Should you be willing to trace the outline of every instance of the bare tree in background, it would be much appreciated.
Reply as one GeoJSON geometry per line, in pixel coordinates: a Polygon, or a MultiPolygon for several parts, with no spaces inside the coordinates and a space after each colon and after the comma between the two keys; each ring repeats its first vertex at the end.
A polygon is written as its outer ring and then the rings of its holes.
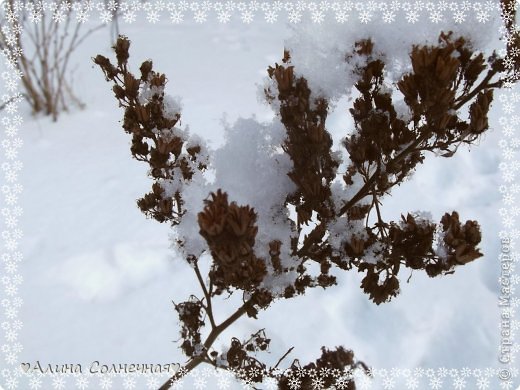
{"type": "Polygon", "coordinates": [[[120,34],[119,23],[119,17],[120,13],[119,8],[120,4],[119,0],[104,0],[105,8],[111,12],[110,31],[110,40],[112,45],[116,43],[117,39],[120,34]]]}
{"type": "Polygon", "coordinates": [[[29,104],[34,114],[41,113],[52,116],[53,120],[57,120],[59,113],[66,110],[73,105],[82,108],[83,104],[74,93],[72,87],[72,73],[70,69],[70,59],[73,52],[86,38],[104,25],[98,25],[87,30],[83,22],[82,15],[86,15],[80,1],[58,1],[52,10],[43,9],[43,4],[36,1],[17,1],[9,0],[4,3],[0,12],[0,48],[13,62],[17,71],[23,75],[22,79],[23,91],[22,95],[29,104]],[[80,11],[74,15],[75,9],[80,11]]]}

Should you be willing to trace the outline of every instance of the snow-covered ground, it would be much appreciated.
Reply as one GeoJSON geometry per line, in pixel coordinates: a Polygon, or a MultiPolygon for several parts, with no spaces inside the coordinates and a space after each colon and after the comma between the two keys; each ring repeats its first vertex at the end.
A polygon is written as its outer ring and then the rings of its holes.
{"type": "MultiPolygon", "coordinates": [[[[63,363],[160,363],[185,361],[177,346],[178,332],[177,316],[171,301],[179,302],[199,291],[192,271],[169,247],[170,227],[144,218],[134,201],[150,189],[145,165],[130,158],[129,137],[120,127],[121,112],[101,72],[90,60],[97,54],[111,55],[107,30],[100,30],[87,40],[76,52],[75,89],[86,104],[86,109],[63,114],[56,124],[45,118],[31,118],[22,106],[25,119],[20,133],[25,141],[20,157],[24,165],[20,180],[24,187],[20,202],[24,211],[21,223],[24,236],[20,243],[25,257],[20,269],[24,279],[20,294],[24,301],[20,315],[24,324],[19,336],[24,348],[21,354],[22,362],[63,363]]],[[[429,210],[437,222],[445,211],[459,210],[462,219],[477,219],[482,225],[484,257],[459,269],[453,275],[432,279],[419,272],[414,272],[409,283],[402,283],[402,293],[390,303],[375,306],[359,288],[361,276],[353,272],[340,276],[338,287],[310,292],[304,297],[277,302],[267,311],[260,313],[258,321],[243,318],[219,339],[224,346],[232,336],[243,338],[263,327],[272,339],[269,361],[275,362],[292,346],[296,347],[290,356],[305,362],[316,360],[321,346],[334,347],[340,345],[353,349],[357,357],[373,367],[419,367],[476,368],[497,367],[499,310],[497,306],[500,242],[496,234],[501,228],[498,212],[501,201],[499,191],[499,104],[497,99],[492,117],[492,129],[472,151],[462,148],[452,159],[428,158],[415,176],[384,201],[384,214],[390,219],[408,211],[429,210]]],[[[214,149],[223,143],[223,120],[232,123],[240,116],[268,120],[274,115],[258,98],[258,89],[269,66],[280,60],[289,29],[281,23],[270,25],[260,20],[249,25],[236,21],[226,25],[213,22],[173,26],[166,22],[151,26],[144,20],[121,28],[132,42],[130,61],[135,71],[144,59],[153,58],[155,69],[168,74],[167,93],[180,96],[183,104],[182,124],[208,140],[214,149]]],[[[351,124],[346,111],[351,105],[343,98],[327,123],[337,139],[351,124]]],[[[219,303],[216,310],[222,319],[238,303],[233,299],[219,303]]]]}

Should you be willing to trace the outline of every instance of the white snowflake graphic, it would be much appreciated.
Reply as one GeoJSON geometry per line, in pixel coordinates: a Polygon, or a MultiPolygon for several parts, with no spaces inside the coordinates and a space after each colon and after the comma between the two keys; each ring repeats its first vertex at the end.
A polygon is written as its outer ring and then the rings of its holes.
{"type": "Polygon", "coordinates": [[[289,379],[288,384],[291,389],[296,389],[300,388],[301,382],[298,378],[294,377],[289,379]]]}
{"type": "Polygon", "coordinates": [[[129,375],[128,377],[127,375],[123,381],[123,388],[126,389],[134,389],[136,385],[136,381],[134,377],[129,375]]]}
{"type": "Polygon", "coordinates": [[[419,17],[419,16],[418,12],[414,10],[409,10],[406,15],[406,19],[408,23],[414,24],[418,21],[419,17]]]}
{"type": "Polygon", "coordinates": [[[440,378],[436,377],[432,377],[429,382],[431,389],[436,390],[438,390],[442,388],[442,382],[440,378]]]}
{"type": "Polygon", "coordinates": [[[372,14],[368,11],[362,11],[359,15],[359,19],[362,23],[367,24],[370,22],[372,18],[372,14]]]}
{"type": "Polygon", "coordinates": [[[228,23],[231,17],[231,13],[228,11],[222,11],[221,13],[220,11],[217,17],[217,18],[219,22],[224,24],[228,23]]]}
{"type": "Polygon", "coordinates": [[[42,381],[40,377],[34,377],[29,380],[29,387],[31,390],[35,390],[40,389],[42,385],[42,381]]]}
{"type": "Polygon", "coordinates": [[[206,379],[204,378],[205,377],[199,376],[194,379],[194,385],[195,389],[200,390],[205,388],[206,386],[206,379]]]}
{"type": "Polygon", "coordinates": [[[406,380],[406,388],[411,390],[415,390],[418,389],[419,383],[418,379],[416,377],[412,376],[406,380]]]}
{"type": "Polygon", "coordinates": [[[288,19],[290,23],[295,24],[300,22],[302,17],[302,15],[300,11],[296,10],[291,10],[288,15],[288,19]]]}
{"type": "Polygon", "coordinates": [[[222,390],[230,388],[231,382],[230,375],[219,374],[218,376],[217,383],[217,388],[222,390]]]}
{"type": "Polygon", "coordinates": [[[136,19],[136,15],[134,11],[129,11],[124,13],[123,18],[124,22],[129,24],[133,23],[136,19]]]}
{"type": "Polygon", "coordinates": [[[272,10],[265,12],[265,21],[268,23],[272,23],[276,22],[277,18],[278,18],[278,14],[274,11],[270,11],[272,10]]]}
{"type": "Polygon", "coordinates": [[[152,375],[150,375],[147,379],[146,384],[148,389],[155,389],[159,388],[162,383],[160,383],[158,378],[156,376],[152,375]]]}
{"type": "Polygon", "coordinates": [[[311,20],[314,22],[312,23],[320,24],[324,21],[325,15],[323,11],[317,11],[312,13],[311,20]]]}
{"type": "Polygon", "coordinates": [[[249,10],[247,10],[243,12],[241,16],[241,19],[244,23],[249,24],[253,22],[254,16],[253,12],[249,10]]]}
{"type": "Polygon", "coordinates": [[[196,10],[194,14],[194,19],[196,23],[204,23],[207,19],[207,13],[203,10],[196,10]]]}
{"type": "Polygon", "coordinates": [[[500,387],[505,390],[509,390],[513,389],[513,384],[511,380],[500,381],[500,387]]]}
{"type": "Polygon", "coordinates": [[[54,389],[60,390],[65,389],[66,382],[63,376],[55,376],[52,381],[52,385],[54,389]]]}
{"type": "Polygon", "coordinates": [[[106,390],[112,388],[112,379],[108,376],[104,375],[106,376],[101,376],[99,382],[99,386],[101,389],[106,390]]]}
{"type": "Polygon", "coordinates": [[[458,377],[453,380],[453,385],[454,389],[459,390],[463,389],[466,387],[466,383],[465,379],[461,377],[458,377]]]}
{"type": "Polygon", "coordinates": [[[393,377],[385,377],[382,384],[383,385],[383,389],[388,390],[393,389],[395,386],[395,381],[393,377]]]}
{"type": "Polygon", "coordinates": [[[443,20],[442,13],[439,11],[432,11],[429,18],[431,22],[436,24],[442,21],[443,20]]]}
{"type": "Polygon", "coordinates": [[[179,24],[183,22],[184,18],[184,14],[181,11],[177,10],[176,11],[172,11],[170,14],[170,18],[171,22],[175,24],[179,24]]]}
{"type": "Polygon", "coordinates": [[[79,376],[76,380],[76,387],[81,390],[87,389],[89,386],[89,382],[88,378],[84,375],[83,376],[79,376]]]}
{"type": "Polygon", "coordinates": [[[146,18],[148,21],[148,22],[153,24],[157,23],[160,19],[159,13],[157,10],[153,10],[149,12],[146,18]]]}
{"type": "Polygon", "coordinates": [[[394,12],[390,11],[386,11],[383,15],[383,21],[386,23],[390,23],[394,22],[396,16],[394,12]]]}
{"type": "Polygon", "coordinates": [[[453,15],[453,20],[456,22],[454,23],[460,24],[464,22],[465,22],[466,18],[466,14],[462,11],[458,10],[460,11],[456,11],[453,15]]]}

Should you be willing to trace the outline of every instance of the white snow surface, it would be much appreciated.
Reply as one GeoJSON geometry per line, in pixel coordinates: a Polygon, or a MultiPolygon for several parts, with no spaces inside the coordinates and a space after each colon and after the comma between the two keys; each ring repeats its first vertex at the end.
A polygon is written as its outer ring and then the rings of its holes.
{"type": "MultiPolygon", "coordinates": [[[[184,362],[177,342],[179,329],[171,301],[180,302],[199,292],[193,272],[177,251],[169,249],[172,228],[144,218],[135,205],[135,200],[150,190],[151,182],[146,176],[147,166],[130,158],[129,137],[118,124],[123,114],[100,70],[91,65],[90,58],[99,53],[111,56],[107,31],[100,30],[80,47],[74,59],[78,64],[75,87],[88,108],[63,114],[55,124],[46,118],[32,118],[24,107],[22,162],[23,252],[22,318],[25,323],[20,335],[24,348],[21,361],[69,362],[119,362],[151,363],[184,362]]],[[[385,218],[397,220],[401,213],[419,209],[429,211],[437,223],[445,211],[458,210],[463,220],[476,219],[482,224],[484,257],[457,270],[454,275],[433,279],[414,271],[409,284],[403,272],[400,297],[376,307],[359,288],[362,274],[336,272],[340,285],[326,290],[316,289],[301,298],[278,301],[255,320],[243,318],[221,336],[218,346],[227,346],[232,335],[243,339],[264,326],[272,342],[272,364],[292,346],[296,346],[291,356],[305,362],[317,359],[321,345],[331,348],[340,345],[353,349],[358,357],[374,367],[497,367],[496,350],[499,342],[497,297],[498,289],[499,182],[498,113],[495,109],[491,122],[494,127],[471,152],[461,147],[456,156],[449,159],[429,157],[414,176],[385,200],[382,210],[385,218]]],[[[268,25],[262,22],[246,25],[235,21],[225,26],[212,21],[201,25],[187,23],[176,28],[162,22],[151,28],[143,21],[122,28],[132,42],[130,62],[136,71],[143,59],[153,58],[155,69],[168,75],[166,93],[182,97],[182,127],[207,140],[214,152],[215,179],[228,192],[230,200],[254,206],[260,217],[257,249],[274,237],[288,242],[284,219],[276,210],[291,184],[285,174],[290,168],[290,160],[268,145],[282,141],[280,124],[269,124],[274,113],[257,98],[258,87],[263,85],[266,68],[282,58],[285,38],[292,34],[283,24],[268,25]],[[269,218],[279,218],[273,230],[269,218]]],[[[423,25],[399,25],[402,30],[395,39],[396,25],[341,26],[331,23],[316,33],[304,25],[294,28],[301,34],[314,35],[323,45],[286,40],[286,46],[294,42],[293,58],[299,72],[309,78],[311,87],[336,101],[336,108],[326,123],[336,143],[353,127],[347,112],[350,104],[342,95],[352,87],[347,68],[337,62],[355,37],[365,37],[368,30],[379,48],[389,48],[398,72],[398,58],[406,58],[405,47],[419,35],[425,40],[437,38],[423,25]],[[345,32],[345,40],[335,40],[339,29],[345,32]]],[[[189,221],[201,210],[212,181],[185,186],[189,221]]],[[[196,251],[205,245],[193,220],[178,227],[196,251]]],[[[239,304],[239,296],[215,304],[220,321],[239,304]]],[[[476,43],[486,43],[486,32],[476,34],[476,43]]],[[[460,29],[478,30],[464,23],[460,29]]],[[[172,100],[172,111],[180,107],[172,100]]]]}

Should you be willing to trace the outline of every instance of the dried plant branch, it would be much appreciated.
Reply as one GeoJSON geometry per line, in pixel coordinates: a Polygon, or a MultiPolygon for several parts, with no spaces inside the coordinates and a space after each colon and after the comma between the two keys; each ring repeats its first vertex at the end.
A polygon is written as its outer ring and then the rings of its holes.
{"type": "Polygon", "coordinates": [[[212,309],[212,305],[211,300],[212,300],[210,292],[206,288],[206,286],[204,282],[198,266],[197,260],[192,260],[192,262],[197,278],[202,290],[206,300],[206,306],[205,310],[207,314],[211,324],[212,328],[214,329],[217,327],[214,320],[214,317],[212,309]]]}
{"type": "MultiPolygon", "coordinates": [[[[224,188],[210,192],[198,214],[189,216],[184,196],[184,186],[200,179],[211,162],[204,144],[191,138],[177,126],[181,118],[180,107],[164,94],[166,75],[154,72],[151,60],[142,63],[139,78],[131,73],[128,65],[130,40],[120,37],[114,47],[117,64],[98,54],[94,61],[102,70],[124,112],[123,129],[132,136],[131,152],[133,157],[148,164],[153,182],[151,191],[138,201],[139,209],[149,217],[178,227],[188,216],[195,219],[211,261],[206,283],[197,262],[201,254],[186,257],[195,273],[203,295],[175,305],[181,325],[182,350],[189,359],[184,368],[160,387],[166,390],[177,380],[202,363],[247,374],[254,383],[269,377],[276,378],[280,389],[289,389],[289,377],[276,369],[293,349],[289,349],[272,368],[267,367],[255,355],[268,349],[270,342],[262,329],[243,342],[234,336],[226,353],[210,350],[220,334],[244,315],[255,319],[259,310],[268,308],[275,299],[288,299],[316,287],[328,288],[338,281],[329,271],[334,267],[346,271],[354,269],[365,274],[360,286],[375,304],[385,303],[399,294],[399,272],[405,269],[422,270],[431,277],[453,273],[456,267],[469,263],[482,256],[480,251],[481,231],[477,221],[461,222],[456,211],[447,212],[437,224],[421,213],[407,213],[398,221],[384,221],[382,197],[413,174],[425,158],[426,152],[445,157],[452,157],[462,143],[472,145],[489,129],[488,116],[494,91],[515,79],[495,53],[486,60],[483,54],[475,51],[463,37],[455,39],[452,33],[440,33],[438,45],[412,47],[410,54],[411,70],[394,83],[385,82],[385,58],[375,51],[375,44],[370,40],[358,41],[346,61],[358,55],[357,84],[359,95],[350,111],[354,121],[354,131],[342,141],[347,165],[346,173],[337,172],[341,160],[333,149],[332,137],[326,128],[329,104],[326,98],[314,95],[306,79],[297,75],[288,50],[281,63],[267,69],[273,84],[264,91],[286,132],[281,148],[293,164],[288,176],[294,186],[284,197],[280,210],[296,210],[295,221],[287,217],[290,240],[259,238],[259,216],[253,207],[230,201],[224,188]],[[216,296],[237,291],[243,293],[243,304],[219,325],[216,321],[212,303],[216,296]],[[399,92],[411,114],[407,119],[399,115],[393,101],[399,92]],[[206,317],[210,323],[209,333],[203,342],[201,334],[206,317]],[[311,264],[319,265],[319,275],[308,271],[311,264]],[[282,288],[269,289],[273,280],[281,282],[282,288]]],[[[354,353],[341,347],[331,351],[323,347],[321,358],[302,367],[296,358],[290,369],[336,369],[347,373],[357,369],[368,371],[366,364],[354,360],[354,353]]],[[[311,378],[302,377],[302,389],[311,386],[311,378]]],[[[176,241],[181,249],[187,244],[186,237],[176,241]]],[[[346,388],[354,390],[356,385],[351,381],[346,388]]],[[[327,378],[325,387],[334,384],[327,378]]]]}
{"type": "Polygon", "coordinates": [[[294,347],[291,347],[277,362],[273,368],[273,370],[276,370],[282,361],[293,351],[294,347]]]}
{"type": "MultiPolygon", "coordinates": [[[[211,330],[203,345],[204,347],[204,351],[209,351],[213,344],[217,339],[220,334],[247,312],[248,308],[252,301],[247,301],[242,305],[236,311],[220,324],[211,330]]],[[[164,390],[168,389],[179,379],[202,363],[206,361],[205,353],[200,353],[199,355],[195,356],[177,373],[162,385],[159,390],[164,390]]]]}

